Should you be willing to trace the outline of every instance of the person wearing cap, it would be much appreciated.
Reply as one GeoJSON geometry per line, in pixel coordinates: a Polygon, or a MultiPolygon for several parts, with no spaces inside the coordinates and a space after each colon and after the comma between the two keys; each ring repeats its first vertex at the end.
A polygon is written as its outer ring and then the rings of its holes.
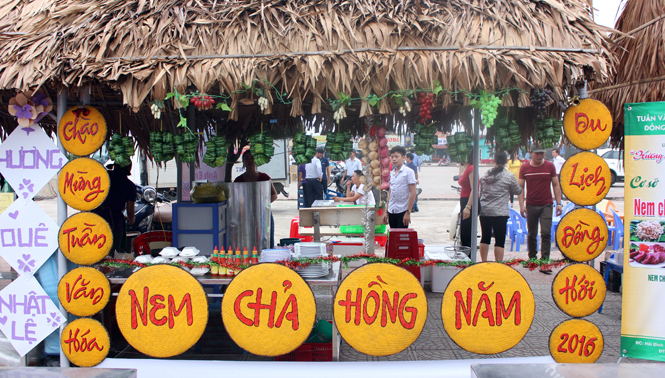
{"type": "MultiPolygon", "coordinates": [[[[528,255],[531,260],[537,257],[538,226],[540,222],[541,244],[541,258],[546,260],[550,258],[552,217],[553,213],[552,188],[556,199],[556,215],[560,216],[562,212],[560,184],[554,164],[545,160],[545,149],[532,146],[530,163],[521,165],[518,182],[523,192],[518,196],[521,215],[527,219],[528,243],[528,255]],[[526,197],[524,192],[526,183],[526,197]]],[[[544,273],[551,273],[551,269],[540,269],[544,273]]]]}
{"type": "Polygon", "coordinates": [[[305,196],[305,207],[310,207],[314,201],[323,199],[323,191],[322,182],[323,174],[320,160],[324,152],[323,148],[318,148],[315,155],[312,159],[310,163],[307,164],[305,168],[306,172],[306,184],[304,189],[307,193],[305,196]]]}

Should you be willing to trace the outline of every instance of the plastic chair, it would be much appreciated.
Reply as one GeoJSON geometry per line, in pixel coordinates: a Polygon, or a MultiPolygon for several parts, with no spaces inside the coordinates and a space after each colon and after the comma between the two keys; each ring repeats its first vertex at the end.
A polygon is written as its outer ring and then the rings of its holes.
{"type": "Polygon", "coordinates": [[[301,239],[301,241],[305,242],[309,242],[313,241],[313,237],[311,236],[302,237],[299,233],[299,216],[297,216],[293,218],[291,222],[290,233],[289,237],[292,238],[297,238],[301,239]]]}
{"type": "Polygon", "coordinates": [[[571,202],[567,202],[563,209],[562,216],[567,214],[567,213],[571,211],[575,208],[575,204],[571,202]]]}
{"type": "Polygon", "coordinates": [[[607,226],[608,230],[608,239],[607,244],[611,246],[613,238],[613,234],[615,227],[616,226],[610,226],[610,224],[607,220],[605,214],[599,209],[595,210],[602,218],[605,222],[607,226]]]}
{"type": "Polygon", "coordinates": [[[613,217],[614,223],[613,246],[613,250],[618,250],[621,245],[621,240],[624,236],[624,231],[623,222],[618,214],[612,209],[611,209],[613,217]]]}
{"type": "Polygon", "coordinates": [[[160,231],[153,231],[142,234],[135,239],[133,243],[134,252],[138,255],[150,254],[152,250],[161,249],[172,245],[172,232],[159,230],[160,231]]]}
{"type": "MultiPolygon", "coordinates": [[[[610,208],[611,209],[615,212],[619,211],[618,210],[615,204],[611,201],[607,201],[606,204],[604,213],[608,216],[611,214],[610,212],[610,208]]],[[[613,221],[613,219],[609,219],[609,220],[608,224],[610,225],[614,224],[613,221]]]]}
{"type": "Polygon", "coordinates": [[[331,189],[327,189],[326,195],[325,195],[324,199],[327,200],[331,200],[336,197],[343,197],[343,194],[339,192],[335,191],[331,189]]]}
{"type": "Polygon", "coordinates": [[[521,216],[516,210],[510,208],[510,215],[511,227],[510,231],[511,245],[511,251],[515,251],[513,250],[516,243],[518,252],[521,248],[521,244],[526,242],[527,233],[526,226],[526,219],[521,216]]]}
{"type": "Polygon", "coordinates": [[[298,209],[306,207],[305,206],[304,192],[302,188],[299,188],[298,191],[298,209]]]}

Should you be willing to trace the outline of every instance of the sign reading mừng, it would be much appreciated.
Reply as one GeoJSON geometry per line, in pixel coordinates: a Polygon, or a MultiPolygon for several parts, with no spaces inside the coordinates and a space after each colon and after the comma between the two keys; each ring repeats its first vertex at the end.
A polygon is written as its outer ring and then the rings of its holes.
{"type": "Polygon", "coordinates": [[[65,310],[76,316],[90,316],[95,314],[102,310],[108,302],[110,297],[110,285],[109,281],[104,274],[94,268],[86,267],[81,267],[72,270],[62,277],[58,285],[58,297],[65,310]]]}
{"type": "Polygon", "coordinates": [[[68,109],[61,119],[58,126],[58,136],[62,145],[68,152],[78,156],[87,156],[98,150],[102,146],[106,139],[107,133],[107,126],[103,115],[96,109],[90,106],[78,106],[68,109]]]}
{"type": "Polygon", "coordinates": [[[561,180],[561,187],[564,194],[567,198],[576,204],[582,206],[588,206],[598,204],[607,194],[611,185],[611,172],[605,160],[596,154],[589,152],[580,152],[569,158],[564,164],[560,172],[561,180]]]}
{"type": "Polygon", "coordinates": [[[96,208],[103,203],[107,196],[110,188],[110,180],[107,170],[98,162],[89,158],[78,158],[66,164],[61,170],[58,176],[58,189],[64,201],[73,208],[82,211],[88,211],[96,208]]]}
{"type": "Polygon", "coordinates": [[[229,336],[242,348],[253,354],[272,357],[290,353],[301,345],[309,336],[316,320],[316,304],[314,296],[309,286],[300,275],[283,265],[264,263],[245,269],[229,284],[222,301],[222,317],[229,336]]]}
{"type": "Polygon", "coordinates": [[[414,342],[423,330],[427,315],[427,299],[420,283],[415,276],[405,269],[391,264],[381,263],[371,263],[355,270],[344,279],[336,294],[333,305],[333,313],[336,325],[341,335],[347,343],[360,352],[374,356],[386,356],[401,352],[414,342]]]}
{"type": "Polygon", "coordinates": [[[552,292],[553,298],[558,307],[567,314],[574,317],[584,317],[592,314],[600,308],[605,298],[606,290],[604,279],[594,268],[586,264],[574,264],[565,268],[558,273],[555,278],[552,285],[552,292]]]}
{"type": "Polygon", "coordinates": [[[604,338],[599,328],[594,324],[586,320],[578,319],[572,319],[563,322],[554,329],[550,336],[549,346],[551,355],[557,363],[594,363],[601,356],[604,346],[604,338]]]}
{"type": "Polygon", "coordinates": [[[73,215],[64,221],[59,230],[58,239],[60,249],[65,256],[71,261],[76,264],[83,265],[90,265],[98,262],[106,256],[112,247],[113,243],[113,234],[108,222],[98,215],[90,212],[81,212],[73,215]]]}
{"type": "Polygon", "coordinates": [[[608,108],[602,102],[592,99],[583,99],[577,103],[573,103],[566,111],[564,115],[563,125],[565,134],[569,141],[576,147],[582,150],[590,150],[598,148],[606,142],[612,131],[612,117],[608,108]]]}
{"type": "Polygon", "coordinates": [[[601,216],[596,212],[589,209],[583,208],[571,211],[563,217],[557,227],[555,236],[558,248],[569,259],[579,262],[583,262],[591,260],[597,257],[604,251],[608,241],[609,234],[607,225],[601,216]]]}
{"type": "Polygon", "coordinates": [[[525,279],[515,269],[500,263],[479,263],[466,268],[455,275],[448,285],[444,293],[441,310],[443,324],[447,333],[457,345],[470,352],[481,354],[496,354],[507,350],[518,344],[526,334],[532,324],[535,312],[535,302],[532,290],[525,279]]]}

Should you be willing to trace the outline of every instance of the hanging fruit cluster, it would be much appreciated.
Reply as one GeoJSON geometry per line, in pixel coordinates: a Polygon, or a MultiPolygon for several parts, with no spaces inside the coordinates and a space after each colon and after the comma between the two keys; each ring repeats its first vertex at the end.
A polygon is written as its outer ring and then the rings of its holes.
{"type": "Polygon", "coordinates": [[[551,118],[546,118],[536,121],[536,127],[535,138],[542,148],[553,148],[555,144],[558,144],[561,137],[562,131],[563,121],[551,118]]]}
{"type": "Polygon", "coordinates": [[[368,158],[368,162],[370,165],[370,185],[387,191],[390,187],[390,164],[391,164],[389,148],[387,144],[386,131],[385,127],[378,127],[375,132],[376,138],[367,144],[367,150],[369,150],[368,158]]]}
{"type": "Polygon", "coordinates": [[[422,124],[416,124],[414,130],[414,134],[413,142],[415,146],[415,153],[418,155],[430,155],[434,153],[434,148],[431,146],[438,144],[438,137],[435,135],[437,130],[435,125],[433,124],[426,126],[422,124]]]}
{"type": "Polygon", "coordinates": [[[347,159],[351,150],[353,150],[353,143],[350,132],[336,132],[338,133],[329,134],[327,137],[327,143],[326,147],[330,153],[330,158],[335,161],[347,159]]]}
{"type": "Polygon", "coordinates": [[[227,153],[229,144],[224,136],[212,136],[205,142],[206,150],[202,159],[205,164],[211,167],[217,167],[221,166],[225,164],[227,160],[227,153]]]}
{"type": "Polygon", "coordinates": [[[110,157],[115,163],[121,167],[128,166],[131,162],[131,157],[135,155],[134,143],[134,139],[131,137],[123,137],[117,133],[112,136],[107,148],[109,152],[110,157]]]}
{"type": "Polygon", "coordinates": [[[409,101],[405,99],[404,98],[403,103],[404,105],[399,107],[399,111],[405,118],[407,114],[409,112],[411,112],[411,105],[409,101]]]}
{"type": "Polygon", "coordinates": [[[509,120],[508,117],[501,117],[497,122],[497,127],[495,133],[495,141],[499,146],[502,150],[511,151],[515,148],[520,146],[522,141],[521,136],[517,122],[514,120],[509,120]]]}
{"type": "Polygon", "coordinates": [[[263,97],[259,97],[258,101],[258,105],[259,105],[261,111],[263,112],[268,108],[269,104],[269,102],[267,98],[263,97]]]}
{"type": "Polygon", "coordinates": [[[498,113],[498,107],[501,103],[501,99],[493,94],[488,93],[484,91],[480,91],[480,96],[478,100],[471,100],[470,103],[471,106],[478,106],[481,110],[482,121],[485,126],[489,128],[489,127],[493,126],[498,113]]]}
{"type": "Polygon", "coordinates": [[[473,148],[472,142],[472,138],[463,132],[457,132],[448,139],[448,150],[451,161],[456,161],[462,164],[467,162],[469,156],[472,152],[473,148]]]}
{"type": "Polygon", "coordinates": [[[431,112],[432,105],[434,100],[434,93],[429,93],[421,92],[419,96],[418,100],[421,105],[420,110],[420,123],[426,123],[427,121],[432,119],[431,112]]]}
{"type": "Polygon", "coordinates": [[[269,162],[274,155],[273,137],[265,132],[263,132],[250,137],[250,150],[257,166],[260,166],[269,162]]]}
{"type": "Polygon", "coordinates": [[[160,131],[152,131],[150,134],[150,151],[152,155],[155,162],[162,162],[169,161],[175,157],[174,135],[170,132],[160,131]]]}
{"type": "Polygon", "coordinates": [[[298,165],[310,163],[312,159],[316,153],[316,148],[317,144],[316,140],[312,137],[302,132],[299,132],[294,135],[293,142],[293,146],[292,153],[298,165]]]}
{"type": "Polygon", "coordinates": [[[164,105],[163,101],[155,101],[151,104],[150,108],[152,114],[155,119],[160,119],[161,117],[161,111],[164,106],[164,105]]]}
{"type": "Polygon", "coordinates": [[[536,118],[539,120],[544,119],[547,115],[547,108],[548,104],[551,100],[552,91],[546,89],[540,88],[537,90],[532,90],[530,97],[531,106],[536,112],[536,118]]]}
{"type": "Polygon", "coordinates": [[[334,112],[333,116],[334,120],[338,123],[347,116],[345,111],[345,107],[344,106],[340,106],[340,108],[336,111],[334,112]]]}
{"type": "Polygon", "coordinates": [[[189,131],[182,134],[179,134],[174,137],[174,140],[176,147],[177,158],[179,162],[184,163],[192,163],[196,161],[196,155],[198,147],[198,138],[191,132],[189,131]]]}
{"type": "Polygon", "coordinates": [[[195,105],[198,110],[207,110],[212,109],[213,105],[215,104],[215,100],[210,96],[205,94],[200,94],[202,95],[197,95],[192,97],[190,100],[191,103],[195,105]]]}

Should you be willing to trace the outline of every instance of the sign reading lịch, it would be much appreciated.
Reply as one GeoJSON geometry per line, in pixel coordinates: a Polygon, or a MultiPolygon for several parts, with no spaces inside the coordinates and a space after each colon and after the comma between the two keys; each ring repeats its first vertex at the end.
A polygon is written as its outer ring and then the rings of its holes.
{"type": "Polygon", "coordinates": [[[604,250],[607,244],[609,235],[607,225],[601,216],[596,212],[589,209],[583,208],[574,210],[565,215],[560,221],[557,227],[555,236],[558,248],[568,259],[579,262],[589,261],[599,256],[604,250]]]}
{"type": "Polygon", "coordinates": [[[580,319],[572,319],[563,322],[554,329],[550,336],[549,347],[551,355],[557,363],[594,363],[601,356],[604,346],[604,338],[599,328],[594,324],[588,321],[580,319]]]}
{"type": "Polygon", "coordinates": [[[316,304],[313,293],[302,277],[292,270],[282,265],[263,263],[243,270],[229,285],[223,298],[221,311],[225,327],[231,338],[242,348],[253,354],[272,357],[290,353],[301,345],[309,336],[316,320],[316,304]]]}
{"type": "Polygon", "coordinates": [[[500,263],[479,263],[466,268],[455,275],[444,292],[441,311],[444,328],[455,343],[465,350],[480,354],[494,354],[503,352],[517,345],[527,333],[533,321],[535,310],[535,302],[532,290],[525,279],[515,269],[500,263]]]}
{"type": "Polygon", "coordinates": [[[662,318],[665,311],[665,229],[665,192],[661,186],[665,179],[665,102],[624,104],[625,134],[625,196],[623,284],[621,347],[621,355],[625,357],[665,361],[665,323],[662,318]]]}
{"type": "Polygon", "coordinates": [[[564,116],[563,125],[565,134],[569,141],[576,147],[582,150],[590,150],[598,148],[604,144],[612,133],[612,117],[608,108],[602,103],[593,99],[583,99],[577,103],[573,103],[566,111],[564,116]]]}
{"type": "Polygon", "coordinates": [[[606,289],[604,280],[600,273],[592,267],[586,264],[573,264],[560,271],[555,278],[552,287],[552,293],[554,301],[560,309],[570,316],[577,317],[582,317],[590,315],[597,311],[603,303],[606,293],[606,289]]]}
{"type": "Polygon", "coordinates": [[[58,285],[58,297],[65,310],[74,315],[79,316],[90,316],[99,312],[105,307],[109,300],[110,296],[110,283],[104,274],[94,268],[86,267],[80,267],[72,270],[62,277],[58,285]]]}
{"type": "Polygon", "coordinates": [[[69,361],[78,366],[83,367],[90,367],[95,366],[102,362],[106,357],[109,351],[110,345],[110,339],[107,331],[103,325],[96,320],[88,318],[77,319],[70,323],[63,329],[60,340],[61,348],[69,361]]]}
{"type": "Polygon", "coordinates": [[[96,214],[88,212],[80,212],[69,217],[62,225],[59,230],[58,239],[60,249],[65,256],[71,261],[76,264],[83,265],[90,265],[98,262],[106,256],[112,247],[113,243],[113,234],[107,221],[96,214]]]}
{"type": "Polygon", "coordinates": [[[64,166],[60,172],[58,178],[58,189],[64,201],[73,208],[82,211],[88,211],[96,208],[103,203],[107,196],[110,186],[110,179],[107,171],[98,161],[88,158],[77,158],[64,166]]]}
{"type": "Polygon", "coordinates": [[[576,154],[569,158],[564,164],[561,170],[561,187],[565,196],[576,204],[582,206],[588,206],[598,204],[607,194],[611,185],[611,173],[607,164],[604,159],[593,153],[584,151],[576,154]]]}
{"type": "Polygon", "coordinates": [[[152,357],[163,358],[171,357],[185,352],[198,341],[206,327],[208,318],[208,304],[206,295],[201,285],[191,274],[180,268],[169,265],[153,265],[139,270],[127,279],[120,290],[116,304],[116,316],[119,328],[128,343],[140,352],[152,357]]]}
{"type": "Polygon", "coordinates": [[[58,136],[62,145],[68,152],[77,156],[87,156],[98,150],[102,146],[105,141],[107,133],[107,126],[103,115],[95,108],[88,106],[78,106],[67,110],[60,120],[58,127],[58,136]]]}
{"type": "Polygon", "coordinates": [[[404,350],[416,340],[424,328],[427,316],[427,300],[420,282],[406,269],[391,264],[379,263],[371,263],[355,270],[346,277],[341,284],[334,299],[333,312],[335,323],[341,335],[348,344],[360,352],[374,356],[385,356],[395,354],[404,350]]]}

